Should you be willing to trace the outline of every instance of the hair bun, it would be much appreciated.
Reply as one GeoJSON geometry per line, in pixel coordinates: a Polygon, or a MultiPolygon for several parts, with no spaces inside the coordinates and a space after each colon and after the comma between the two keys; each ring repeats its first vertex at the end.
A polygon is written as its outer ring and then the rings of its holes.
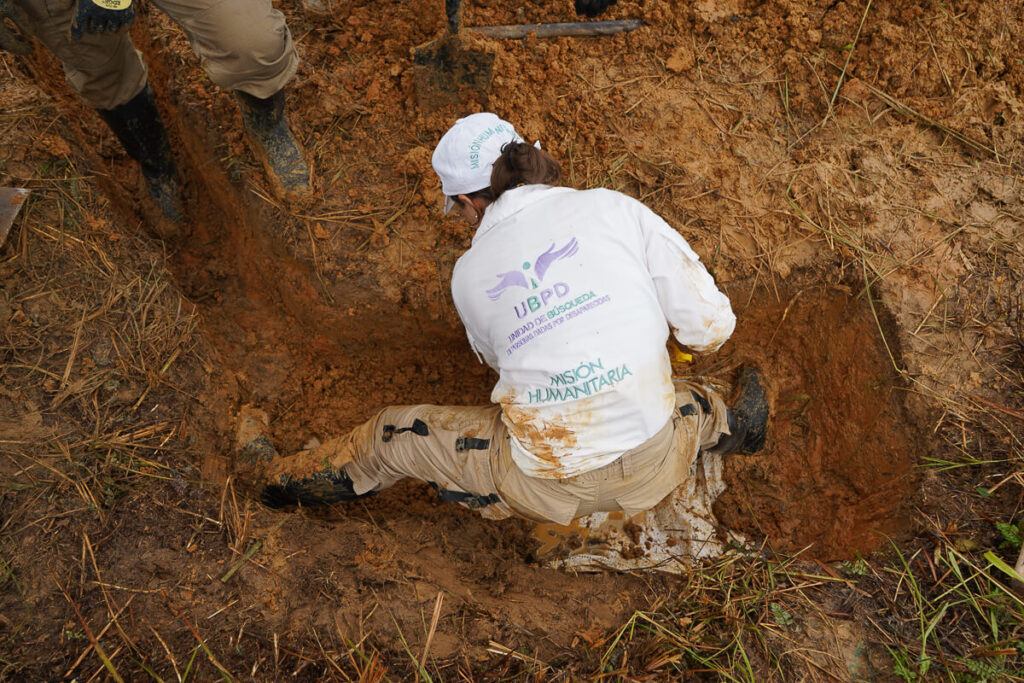
{"type": "Polygon", "coordinates": [[[557,161],[545,152],[524,141],[510,141],[501,146],[501,156],[494,162],[491,178],[491,189],[495,199],[507,190],[521,185],[536,184],[555,184],[561,179],[561,169],[557,161]]]}

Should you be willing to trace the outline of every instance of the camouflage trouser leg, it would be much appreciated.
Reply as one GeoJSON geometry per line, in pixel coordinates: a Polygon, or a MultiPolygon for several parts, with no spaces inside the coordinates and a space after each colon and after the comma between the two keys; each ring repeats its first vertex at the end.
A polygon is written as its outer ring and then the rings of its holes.
{"type": "Polygon", "coordinates": [[[299,484],[342,471],[350,478],[356,495],[387,488],[403,478],[410,477],[431,483],[442,499],[463,504],[489,518],[499,519],[511,516],[512,512],[499,495],[492,474],[492,464],[496,461],[502,440],[507,438],[499,407],[447,407],[420,405],[388,407],[343,437],[328,441],[314,449],[268,463],[269,484],[299,484]]]}
{"type": "Polygon", "coordinates": [[[277,459],[267,464],[268,483],[313,488],[342,472],[351,479],[353,492],[358,495],[385,489],[407,476],[431,483],[442,498],[479,510],[484,517],[500,520],[513,514],[528,519],[566,524],[577,516],[598,511],[622,510],[631,515],[653,507],[686,479],[700,450],[714,445],[728,430],[724,402],[712,391],[697,383],[677,383],[677,408],[661,431],[605,467],[562,480],[529,477],[511,459],[508,434],[499,407],[444,407],[427,405],[388,407],[346,435],[290,457],[277,459]]]}

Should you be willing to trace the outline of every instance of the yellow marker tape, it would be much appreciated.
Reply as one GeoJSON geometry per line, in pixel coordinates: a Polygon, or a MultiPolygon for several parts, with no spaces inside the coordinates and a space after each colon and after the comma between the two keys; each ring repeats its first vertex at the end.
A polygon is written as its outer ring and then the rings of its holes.
{"type": "Polygon", "coordinates": [[[93,0],[95,4],[105,9],[112,10],[127,10],[131,5],[133,0],[93,0]]]}
{"type": "Polygon", "coordinates": [[[673,348],[670,355],[671,363],[674,364],[678,364],[691,363],[693,360],[693,355],[682,351],[677,348],[673,348]]]}

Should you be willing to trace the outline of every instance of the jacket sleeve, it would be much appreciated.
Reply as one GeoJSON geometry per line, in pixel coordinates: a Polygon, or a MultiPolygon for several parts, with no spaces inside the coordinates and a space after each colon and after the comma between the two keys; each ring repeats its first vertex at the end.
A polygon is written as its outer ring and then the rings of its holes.
{"type": "Polygon", "coordinates": [[[700,261],[699,257],[682,237],[650,209],[636,201],[648,270],[655,286],[659,303],[672,329],[672,333],[678,342],[698,352],[712,352],[720,348],[733,332],[736,321],[728,297],[717,288],[713,278],[700,261]]]}
{"type": "Polygon", "coordinates": [[[487,343],[481,341],[482,331],[477,329],[473,319],[467,313],[469,307],[468,302],[462,301],[463,289],[460,285],[461,280],[458,276],[458,265],[457,263],[452,279],[452,291],[453,303],[466,331],[467,338],[472,349],[478,360],[485,362],[493,369],[498,370],[497,363],[497,356],[487,343]]]}
{"type": "Polygon", "coordinates": [[[467,337],[471,347],[478,359],[484,362],[494,370],[498,372],[497,358],[493,351],[485,344],[480,342],[474,335],[471,329],[460,311],[459,314],[463,321],[466,331],[467,337]]]}

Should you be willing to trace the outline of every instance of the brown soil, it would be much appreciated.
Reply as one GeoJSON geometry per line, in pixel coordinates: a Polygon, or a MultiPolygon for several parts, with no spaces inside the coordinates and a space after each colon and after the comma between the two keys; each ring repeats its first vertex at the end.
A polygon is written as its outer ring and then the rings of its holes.
{"type": "MultiPolygon", "coordinates": [[[[36,190],[0,261],[0,321],[6,342],[0,402],[3,496],[0,632],[10,680],[92,674],[100,666],[88,630],[99,635],[121,672],[154,668],[167,681],[196,653],[200,680],[216,678],[220,667],[257,679],[391,676],[412,678],[438,600],[443,599],[429,657],[448,677],[483,678],[543,662],[552,676],[607,675],[615,631],[633,614],[684,591],[684,582],[657,576],[572,576],[535,566],[525,523],[489,521],[436,499],[426,486],[406,482],[359,505],[315,513],[275,514],[246,500],[231,478],[231,439],[239,406],[249,403],[268,411],[273,443],[284,453],[343,432],[389,403],[484,404],[495,377],[470,352],[448,294],[451,268],[471,237],[459,222],[440,218],[441,195],[428,161],[432,146],[456,116],[470,109],[494,109],[564,162],[567,185],[611,187],[645,200],[687,238],[731,296],[741,324],[721,353],[697,359],[692,371],[727,382],[741,362],[758,361],[769,381],[775,413],[766,454],[731,458],[718,517],[753,541],[820,560],[846,559],[920,538],[976,536],[1014,513],[1009,484],[981,501],[974,491],[997,483],[981,468],[920,482],[914,471],[922,454],[986,459],[1018,449],[1024,339],[1012,324],[1024,269],[1019,141],[1024,131],[1021,8],[982,3],[873,5],[852,51],[864,6],[845,2],[623,2],[608,17],[645,19],[636,33],[597,39],[482,41],[495,55],[492,89],[459,94],[464,103],[418,97],[410,48],[440,35],[443,3],[345,3],[317,16],[284,6],[304,62],[289,92],[292,123],[317,168],[317,196],[309,206],[284,207],[271,200],[258,165],[243,141],[237,107],[199,69],[181,32],[155,10],[144,10],[132,33],[148,63],[187,187],[189,238],[166,249],[144,238],[131,165],[95,117],[67,92],[57,61],[45,54],[5,62],[2,181],[36,190]],[[915,109],[917,118],[874,93],[880,92],[915,109]],[[528,658],[495,655],[504,645],[528,658]]],[[[515,5],[467,2],[464,25],[573,20],[569,2],[515,5]]],[[[795,658],[784,672],[764,665],[762,679],[849,670],[845,661],[805,664],[795,658]]],[[[651,647],[637,675],[665,675],[659,647],[651,647]]]]}
{"type": "MultiPolygon", "coordinates": [[[[722,356],[759,360],[771,389],[773,412],[767,450],[761,454],[729,458],[725,476],[729,487],[714,508],[721,522],[754,538],[765,536],[776,549],[823,559],[850,559],[888,546],[888,539],[901,540],[910,527],[908,500],[917,486],[914,468],[919,452],[915,445],[917,429],[904,408],[905,388],[894,369],[902,365],[897,346],[891,360],[884,345],[897,343],[890,323],[885,326],[891,342],[883,341],[870,306],[883,321],[889,318],[879,301],[869,305],[864,296],[852,297],[848,290],[811,285],[801,288],[787,287],[781,300],[762,292],[737,311],[740,325],[722,356]]],[[[740,291],[731,291],[735,299],[746,300],[740,291]]]]}

